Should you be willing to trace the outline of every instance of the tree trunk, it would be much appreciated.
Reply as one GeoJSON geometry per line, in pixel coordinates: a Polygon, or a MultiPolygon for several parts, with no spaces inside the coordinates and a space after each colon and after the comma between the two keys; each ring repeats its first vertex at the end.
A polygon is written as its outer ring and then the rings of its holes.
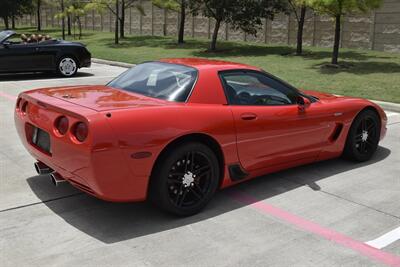
{"type": "Polygon", "coordinates": [[[78,28],[79,32],[78,39],[80,40],[82,36],[82,25],[80,17],[77,17],[78,28]]]}
{"type": "Polygon", "coordinates": [[[15,29],[15,16],[13,15],[11,15],[11,28],[14,29],[15,29]]]}
{"type": "Polygon", "coordinates": [[[210,46],[210,51],[216,51],[216,46],[218,35],[219,30],[221,22],[221,20],[217,20],[215,25],[213,34],[210,46]]]}
{"type": "Polygon", "coordinates": [[[67,32],[68,36],[71,36],[71,19],[70,15],[67,15],[67,32]]]}
{"type": "Polygon", "coordinates": [[[119,27],[120,25],[120,37],[122,38],[126,37],[124,35],[125,16],[125,0],[121,0],[121,10],[120,23],[119,27]]]}
{"type": "Polygon", "coordinates": [[[335,30],[334,45],[331,63],[337,65],[338,63],[339,49],[340,41],[341,23],[341,15],[337,15],[335,18],[335,30]]]}
{"type": "Polygon", "coordinates": [[[5,25],[5,29],[8,30],[9,28],[9,23],[8,16],[4,16],[3,18],[5,25]]]}
{"type": "Polygon", "coordinates": [[[119,26],[119,0],[116,0],[115,13],[116,11],[115,22],[115,44],[119,44],[119,30],[118,32],[119,26]]]}
{"type": "Polygon", "coordinates": [[[181,0],[180,18],[179,32],[178,37],[178,44],[183,44],[184,42],[184,33],[185,27],[186,13],[186,9],[185,0],[181,0]]]}
{"type": "Polygon", "coordinates": [[[41,9],[40,11],[41,7],[41,0],[38,0],[37,3],[37,31],[41,31],[41,9]]]}
{"type": "Polygon", "coordinates": [[[65,24],[64,9],[64,0],[61,0],[61,10],[63,14],[61,24],[62,22],[62,39],[65,40],[65,24]]]}
{"type": "Polygon", "coordinates": [[[301,7],[301,12],[300,17],[298,22],[297,41],[297,46],[296,53],[297,55],[301,55],[302,53],[303,38],[303,34],[305,19],[306,11],[307,7],[304,5],[302,6],[301,7]]]}

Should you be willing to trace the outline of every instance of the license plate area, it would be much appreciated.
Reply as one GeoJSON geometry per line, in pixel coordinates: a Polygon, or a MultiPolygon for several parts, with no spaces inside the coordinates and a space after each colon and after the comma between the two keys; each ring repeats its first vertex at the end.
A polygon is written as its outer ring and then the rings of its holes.
{"type": "Polygon", "coordinates": [[[51,155],[51,150],[50,135],[45,131],[41,129],[34,126],[33,127],[32,132],[32,136],[31,143],[40,150],[50,155],[51,155]]]}

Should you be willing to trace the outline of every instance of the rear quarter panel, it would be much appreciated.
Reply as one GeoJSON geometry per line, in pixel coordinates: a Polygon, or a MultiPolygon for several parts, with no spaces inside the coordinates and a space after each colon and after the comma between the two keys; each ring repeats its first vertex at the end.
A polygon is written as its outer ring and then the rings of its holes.
{"type": "Polygon", "coordinates": [[[190,134],[197,133],[205,134],[211,137],[220,144],[224,157],[225,164],[239,161],[238,160],[236,149],[236,137],[232,114],[230,108],[225,105],[189,104],[179,104],[172,106],[167,106],[127,110],[123,110],[112,112],[112,116],[107,120],[115,133],[118,141],[118,146],[121,150],[128,165],[134,177],[142,177],[147,180],[150,175],[155,161],[166,146],[177,138],[190,134]],[[146,158],[138,159],[133,158],[132,155],[139,152],[150,152],[151,156],[146,158]]]}

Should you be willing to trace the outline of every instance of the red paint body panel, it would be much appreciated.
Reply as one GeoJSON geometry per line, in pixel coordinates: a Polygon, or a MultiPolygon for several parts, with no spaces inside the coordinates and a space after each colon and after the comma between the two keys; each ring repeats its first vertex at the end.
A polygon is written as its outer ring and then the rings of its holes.
{"type": "Polygon", "coordinates": [[[299,165],[340,156],[343,150],[348,131],[355,116],[365,107],[374,107],[378,112],[382,121],[381,139],[385,135],[387,118],[382,109],[372,102],[357,98],[341,97],[315,92],[306,92],[321,99],[313,104],[304,112],[300,112],[297,105],[277,106],[232,106],[228,105],[218,72],[222,70],[241,69],[260,70],[248,65],[201,59],[164,59],[165,62],[187,65],[198,69],[199,75],[188,101],[184,103],[177,103],[152,98],[104,86],[83,86],[40,89],[28,91],[21,94],[18,101],[28,101],[28,107],[25,113],[17,106],[15,112],[15,122],[18,133],[24,145],[34,158],[49,166],[79,189],[102,199],[112,201],[138,201],[146,199],[149,180],[155,161],[166,146],[178,138],[192,134],[201,134],[210,138],[218,143],[223,153],[224,171],[221,187],[226,187],[236,183],[230,179],[227,167],[233,164],[240,164],[249,175],[245,180],[264,174],[299,165]],[[88,138],[82,143],[78,142],[70,131],[63,137],[58,134],[54,126],[55,120],[62,115],[68,117],[71,130],[74,124],[80,121],[87,123],[89,130],[88,138]],[[31,144],[30,124],[50,133],[51,147],[51,156],[31,144]],[[255,114],[257,118],[253,120],[242,120],[241,116],[248,113],[255,114]],[[337,139],[331,139],[338,127],[343,127],[337,139]]]}

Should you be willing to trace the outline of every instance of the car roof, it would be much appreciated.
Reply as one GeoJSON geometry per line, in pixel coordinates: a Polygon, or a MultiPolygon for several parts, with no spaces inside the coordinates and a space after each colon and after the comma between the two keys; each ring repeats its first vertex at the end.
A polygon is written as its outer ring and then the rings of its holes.
{"type": "Polygon", "coordinates": [[[204,58],[165,58],[158,61],[167,63],[183,65],[195,68],[199,70],[205,70],[203,69],[214,70],[218,70],[216,71],[222,70],[239,69],[243,69],[260,70],[260,68],[240,63],[218,60],[212,60],[204,58]]]}

